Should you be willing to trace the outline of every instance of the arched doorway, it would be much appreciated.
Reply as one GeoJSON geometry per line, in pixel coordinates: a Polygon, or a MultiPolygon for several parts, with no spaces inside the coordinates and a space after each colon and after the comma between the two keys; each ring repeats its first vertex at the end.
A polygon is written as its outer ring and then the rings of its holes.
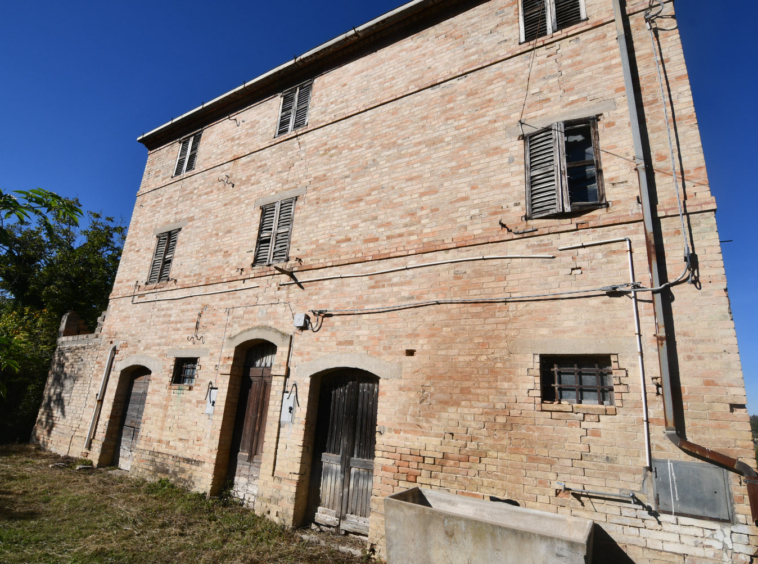
{"type": "Polygon", "coordinates": [[[118,436],[113,459],[113,464],[126,471],[131,469],[133,458],[140,434],[147,395],[150,383],[151,371],[144,367],[139,367],[128,373],[128,387],[126,391],[118,436]]]}
{"type": "Polygon", "coordinates": [[[370,502],[372,494],[379,379],[370,373],[359,370],[347,369],[337,371],[322,377],[319,395],[309,497],[310,512],[315,522],[347,531],[367,535],[369,530],[370,502]]]}
{"type": "Polygon", "coordinates": [[[240,384],[227,475],[227,479],[232,485],[234,496],[247,501],[253,500],[257,494],[257,485],[263,451],[271,385],[271,370],[274,364],[277,348],[273,343],[263,342],[252,346],[246,353],[240,384]]]}

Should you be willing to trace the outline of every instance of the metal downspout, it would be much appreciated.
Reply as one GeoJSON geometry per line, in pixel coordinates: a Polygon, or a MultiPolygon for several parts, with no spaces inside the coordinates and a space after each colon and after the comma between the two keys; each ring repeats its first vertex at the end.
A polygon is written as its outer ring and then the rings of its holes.
{"type": "MultiPolygon", "coordinates": [[[[662,296],[660,292],[653,292],[653,301],[659,362],[661,371],[665,429],[666,437],[679,448],[691,455],[743,475],[746,480],[753,522],[758,523],[758,474],[748,465],[735,459],[693,443],[681,437],[674,415],[672,388],[668,352],[668,348],[662,296]]],[[[661,283],[656,252],[654,224],[641,133],[642,126],[637,109],[637,97],[635,93],[625,26],[626,11],[621,8],[621,0],[613,0],[616,27],[630,117],[639,182],[649,266],[654,289],[660,287],[661,283]]]]}
{"type": "Polygon", "coordinates": [[[117,350],[117,346],[115,344],[111,346],[101,382],[100,390],[96,398],[97,402],[85,442],[85,450],[90,450],[92,441],[102,407],[103,401],[113,362],[117,350]]]}

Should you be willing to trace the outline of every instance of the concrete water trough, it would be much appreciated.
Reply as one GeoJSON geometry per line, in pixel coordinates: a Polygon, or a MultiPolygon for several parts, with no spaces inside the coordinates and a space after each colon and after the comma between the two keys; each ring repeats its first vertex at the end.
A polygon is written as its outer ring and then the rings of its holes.
{"type": "Polygon", "coordinates": [[[505,503],[481,500],[420,488],[414,488],[385,498],[385,527],[388,564],[442,564],[501,564],[592,563],[593,521],[527,509],[505,503]]]}

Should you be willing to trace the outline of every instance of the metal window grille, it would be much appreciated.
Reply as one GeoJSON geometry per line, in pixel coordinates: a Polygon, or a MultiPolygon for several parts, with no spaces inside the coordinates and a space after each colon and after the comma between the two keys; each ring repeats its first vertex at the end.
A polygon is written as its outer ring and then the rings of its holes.
{"type": "Polygon", "coordinates": [[[564,358],[549,358],[540,361],[543,367],[542,384],[542,401],[547,402],[560,402],[597,405],[613,405],[613,376],[611,363],[609,358],[566,357],[564,358]]]}
{"type": "Polygon", "coordinates": [[[194,170],[197,159],[197,154],[199,147],[200,140],[202,135],[202,130],[189,137],[182,140],[175,167],[174,176],[180,175],[190,171],[194,170]]]}
{"type": "Polygon", "coordinates": [[[193,385],[195,381],[198,367],[198,358],[177,358],[176,361],[174,371],[174,376],[172,382],[174,384],[193,385]]]}

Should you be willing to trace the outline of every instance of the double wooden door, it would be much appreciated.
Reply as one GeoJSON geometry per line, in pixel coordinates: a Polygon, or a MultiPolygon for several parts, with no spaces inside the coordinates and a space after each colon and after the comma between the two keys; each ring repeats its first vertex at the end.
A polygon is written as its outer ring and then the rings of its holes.
{"type": "Polygon", "coordinates": [[[121,469],[130,471],[134,453],[139,438],[148,390],[150,382],[150,371],[146,369],[139,369],[131,375],[131,381],[126,396],[123,410],[121,430],[117,447],[115,464],[121,469]]]}
{"type": "Polygon", "coordinates": [[[361,534],[368,534],[371,495],[372,491],[378,395],[378,379],[365,372],[357,371],[345,371],[326,379],[322,384],[319,401],[315,447],[314,472],[312,478],[311,501],[317,508],[314,520],[318,523],[361,534]]]}
{"type": "Polygon", "coordinates": [[[262,456],[271,385],[271,371],[276,353],[276,345],[264,343],[249,350],[246,356],[241,382],[233,436],[229,469],[229,478],[235,481],[244,474],[246,479],[257,478],[262,456]]]}

